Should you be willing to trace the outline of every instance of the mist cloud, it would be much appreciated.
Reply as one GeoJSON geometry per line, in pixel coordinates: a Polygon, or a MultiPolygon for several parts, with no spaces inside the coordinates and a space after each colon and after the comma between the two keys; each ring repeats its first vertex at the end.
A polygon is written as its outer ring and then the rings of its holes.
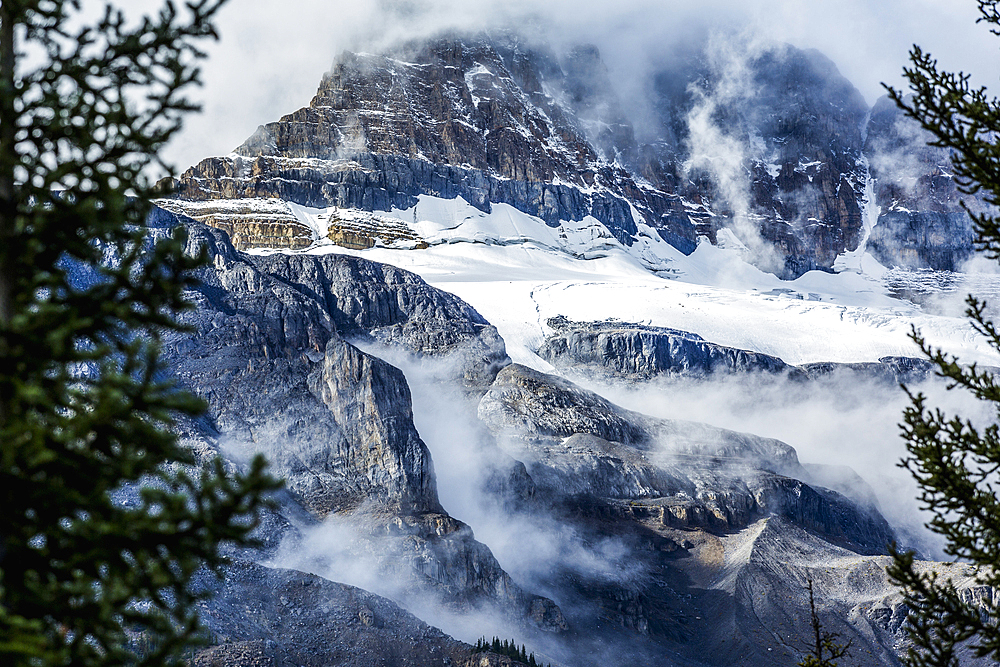
{"type": "MultiPolygon", "coordinates": [[[[693,84],[689,88],[695,101],[687,116],[689,160],[685,167],[686,171],[704,171],[709,174],[723,202],[733,212],[729,226],[737,238],[736,243],[748,262],[763,270],[779,274],[783,268],[783,262],[772,245],[761,236],[758,222],[751,217],[750,176],[747,170],[748,158],[765,156],[751,156],[752,142],[728,132],[717,121],[719,112],[753,98],[756,93],[750,63],[767,49],[769,44],[751,33],[744,33],[734,38],[728,34],[716,32],[710,36],[706,49],[708,64],[714,75],[714,82],[710,88],[693,84]]],[[[726,238],[720,233],[719,244],[726,248],[726,238]]]]}
{"type": "MultiPolygon", "coordinates": [[[[906,546],[914,547],[927,556],[942,558],[942,541],[923,526],[930,517],[920,509],[917,486],[908,471],[897,466],[906,453],[898,425],[909,399],[898,386],[861,379],[847,370],[808,383],[764,374],[723,375],[705,380],[662,378],[634,386],[589,383],[589,387],[624,407],[661,418],[689,420],[777,439],[793,446],[805,467],[817,464],[833,467],[817,474],[813,482],[845,493],[861,504],[873,493],[879,508],[906,546]]],[[[939,407],[947,414],[959,414],[979,425],[991,423],[995,416],[991,407],[960,391],[946,391],[943,381],[933,378],[909,388],[928,395],[928,404],[939,407]]]]}

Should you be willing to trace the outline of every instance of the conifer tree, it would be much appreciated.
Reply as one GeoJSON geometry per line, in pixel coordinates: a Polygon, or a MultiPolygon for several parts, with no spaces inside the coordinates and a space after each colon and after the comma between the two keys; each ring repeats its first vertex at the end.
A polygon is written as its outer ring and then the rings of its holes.
{"type": "Polygon", "coordinates": [[[801,667],[837,667],[840,659],[848,655],[851,645],[851,640],[841,644],[839,633],[824,630],[816,609],[814,594],[813,583],[810,578],[807,582],[810,607],[810,623],[813,636],[807,654],[797,665],[801,667]]]}
{"type": "MultiPolygon", "coordinates": [[[[1000,433],[996,420],[984,426],[929,406],[923,393],[910,393],[911,404],[904,413],[902,428],[908,451],[902,464],[912,472],[920,488],[920,502],[932,515],[928,528],[946,539],[945,553],[973,565],[979,584],[1000,589],[1000,499],[996,473],[1000,470],[1000,433]]],[[[987,203],[1000,206],[1000,103],[982,88],[973,87],[967,74],[941,71],[932,56],[916,46],[910,51],[911,66],[903,70],[913,96],[887,87],[896,104],[934,137],[931,145],[951,149],[953,172],[960,190],[967,194],[982,192],[987,203]]],[[[909,610],[909,633],[914,645],[907,657],[907,664],[920,667],[958,667],[960,644],[977,656],[1000,661],[1000,597],[962,595],[951,580],[916,565],[914,553],[896,553],[889,574],[901,587],[909,610]]],[[[961,388],[997,410],[1000,406],[1000,386],[992,372],[961,364],[959,359],[929,345],[917,330],[911,335],[952,389],[961,388]]],[[[1000,220],[990,212],[972,214],[975,226],[977,247],[994,260],[1000,259],[1000,220]]],[[[1000,333],[986,315],[986,304],[970,295],[966,312],[974,328],[995,350],[1000,351],[1000,333]]],[[[980,22],[986,23],[994,34],[1000,35],[1000,14],[997,0],[979,0],[980,22]]]]}
{"type": "Polygon", "coordinates": [[[152,242],[143,226],[154,190],[148,174],[162,163],[157,153],[179,128],[181,116],[194,108],[183,92],[198,80],[196,43],[216,36],[211,23],[221,0],[191,0],[180,10],[168,2],[158,14],[131,23],[111,6],[91,26],[83,19],[79,0],[0,0],[0,508],[0,665],[175,665],[199,633],[191,578],[201,567],[221,567],[220,545],[245,543],[272,482],[257,459],[246,474],[228,474],[218,459],[200,471],[169,429],[177,415],[198,415],[204,405],[164,379],[158,351],[162,335],[179,329],[172,315],[184,308],[185,272],[197,263],[184,255],[183,234],[152,242]],[[128,648],[143,645],[143,656],[128,648]]]}

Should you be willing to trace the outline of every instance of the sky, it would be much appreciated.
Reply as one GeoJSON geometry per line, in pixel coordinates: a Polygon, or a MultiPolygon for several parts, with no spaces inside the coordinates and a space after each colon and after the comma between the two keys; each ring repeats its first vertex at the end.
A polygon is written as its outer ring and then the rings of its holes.
{"type": "MultiPolygon", "coordinates": [[[[203,104],[203,113],[189,119],[185,130],[167,150],[167,157],[180,171],[206,156],[227,154],[261,125],[308,104],[323,74],[343,50],[375,51],[395,39],[424,35],[446,28],[472,29],[513,23],[543,25],[553,45],[587,42],[596,44],[626,97],[642,84],[641,74],[669,55],[676,41],[710,30],[725,32],[751,31],[755,36],[823,51],[872,104],[882,93],[881,82],[902,87],[901,71],[912,43],[917,43],[937,57],[943,68],[973,72],[975,83],[993,88],[1000,78],[999,38],[991,35],[986,26],[974,23],[978,15],[975,0],[615,0],[502,0],[231,0],[217,19],[222,41],[209,47],[210,57],[203,66],[204,87],[194,94],[203,104]]],[[[158,0],[129,0],[129,13],[158,5],[158,0]]]]}

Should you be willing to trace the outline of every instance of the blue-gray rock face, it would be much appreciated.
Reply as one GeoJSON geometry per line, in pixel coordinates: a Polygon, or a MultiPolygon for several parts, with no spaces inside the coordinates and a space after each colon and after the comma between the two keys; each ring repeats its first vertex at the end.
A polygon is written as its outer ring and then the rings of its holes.
{"type": "Polygon", "coordinates": [[[788,372],[792,368],[776,357],[750,351],[727,347],[711,343],[694,334],[677,330],[611,321],[583,323],[576,322],[561,317],[548,319],[547,324],[555,332],[545,340],[537,351],[538,355],[556,367],[599,369],[611,375],[632,380],[648,379],[659,375],[697,377],[706,377],[718,372],[756,372],[779,373],[788,372]]]}
{"type": "Polygon", "coordinates": [[[462,665],[469,659],[471,647],[428,625],[390,601],[363,590],[300,572],[238,562],[227,569],[225,579],[205,581],[214,596],[201,605],[200,612],[215,645],[198,653],[193,660],[194,667],[274,667],[286,665],[348,665],[352,667],[375,667],[388,664],[410,665],[416,667],[447,664],[462,665]]]}
{"type": "Polygon", "coordinates": [[[502,370],[479,404],[479,417],[495,432],[509,455],[524,462],[539,491],[552,496],[579,496],[620,508],[618,501],[636,502],[625,511],[655,514],[663,526],[736,531],[763,517],[775,515],[819,533],[832,542],[841,542],[858,553],[885,554],[894,537],[891,529],[877,511],[860,509],[839,494],[801,482],[809,475],[799,464],[795,451],[785,443],[694,423],[654,419],[619,408],[597,395],[561,379],[514,364],[502,370]]]}
{"type": "MultiPolygon", "coordinates": [[[[351,532],[335,556],[369,569],[374,580],[396,582],[393,599],[436,603],[458,615],[485,610],[572,665],[616,664],[608,646],[654,661],[669,653],[685,664],[705,664],[700,656],[733,650],[731,664],[794,664],[795,656],[769,656],[758,631],[808,608],[795,594],[804,571],[827,587],[823,603],[845,618],[844,631],[902,613],[891,604],[891,590],[878,594],[885,605],[852,615],[837,601],[835,581],[865,572],[893,535],[876,509],[810,483],[822,473],[801,466],[793,449],[781,442],[692,423],[654,419],[628,411],[568,381],[510,364],[497,333],[466,303],[397,268],[346,256],[246,255],[235,250],[223,231],[190,223],[189,251],[206,248],[211,263],[199,271],[194,311],[181,315],[194,331],[167,341],[165,360],[175,378],[204,397],[210,407],[206,420],[185,425],[184,439],[205,449],[218,448],[237,463],[249,451],[264,450],[289,486],[282,508],[262,524],[267,551],[235,555],[335,575],[337,568],[325,569],[328,542],[311,542],[311,536],[331,525],[351,532]],[[443,356],[458,370],[442,380],[462,385],[491,433],[469,447],[500,447],[481,492],[497,496],[496,507],[515,532],[523,522],[577,538],[601,558],[616,553],[622,569],[588,569],[589,554],[559,555],[539,566],[545,575],[513,579],[466,525],[441,508],[430,456],[413,424],[409,386],[400,370],[351,344],[353,340],[399,347],[411,354],[443,356]],[[764,600],[744,590],[749,586],[784,587],[782,600],[764,600]],[[812,561],[788,565],[785,550],[812,561]]],[[[406,657],[413,665],[457,663],[466,649],[370,593],[301,573],[237,563],[203,610],[217,644],[196,657],[198,665],[376,663],[406,657]],[[344,657],[347,643],[357,644],[357,652],[344,657]]],[[[560,320],[561,333],[640,336],[607,349],[634,352],[657,335],[684,337],[683,331],[628,331],[632,325],[589,325],[560,320]]],[[[691,348],[728,368],[736,357],[690,337],[691,348]]],[[[858,636],[874,649],[901,636],[890,628],[858,636]]],[[[892,650],[882,648],[881,664],[893,664],[892,650]]]]}
{"type": "MultiPolygon", "coordinates": [[[[193,310],[180,317],[194,332],[177,336],[165,346],[164,360],[172,376],[208,402],[208,415],[185,437],[192,442],[213,444],[237,463],[252,452],[264,452],[275,475],[284,478],[289,497],[281,513],[290,518],[269,517],[265,525],[281,532],[282,548],[315,528],[319,519],[344,521],[356,534],[353,557],[384,577],[407,582],[412,594],[463,610],[484,607],[514,623],[558,632],[566,629],[558,606],[517,586],[465,524],[449,516],[440,505],[430,454],[413,425],[410,391],[402,371],[350,344],[348,337],[399,345],[415,354],[451,355],[460,374],[452,379],[476,393],[507,360],[502,341],[478,313],[456,297],[426,285],[418,276],[391,267],[343,255],[251,257],[234,250],[225,233],[202,225],[189,225],[188,252],[206,251],[211,264],[198,271],[193,310]]],[[[275,536],[265,535],[274,552],[275,536]]]]}
{"type": "Polygon", "coordinates": [[[972,220],[961,204],[963,200],[977,214],[988,209],[980,197],[962,195],[951,171],[951,160],[949,150],[926,145],[934,137],[907,116],[887,97],[881,97],[872,109],[865,149],[870,154],[871,170],[876,179],[876,200],[880,213],[867,245],[868,250],[884,265],[910,269],[925,268],[957,272],[973,254],[975,234],[972,220]]]}
{"type": "Polygon", "coordinates": [[[790,636],[799,636],[808,607],[804,580],[813,579],[824,591],[817,604],[838,618],[834,624],[877,664],[894,665],[903,632],[899,627],[873,630],[883,613],[906,615],[883,572],[893,532],[875,508],[803,480],[815,475],[801,466],[793,449],[781,442],[694,423],[653,419],[624,409],[565,380],[514,364],[503,369],[479,404],[479,417],[492,429],[504,451],[524,462],[535,484],[537,498],[564,530],[582,536],[597,558],[607,550],[622,554],[619,571],[593,570],[557,559],[546,578],[563,582],[559,593],[571,625],[580,633],[566,653],[566,661],[590,666],[617,662],[602,646],[628,646],[629,660],[659,664],[664,654],[675,656],[672,664],[791,665],[801,656],[774,646],[769,628],[779,627],[790,636]],[[719,655],[721,663],[704,658],[719,655]]]}

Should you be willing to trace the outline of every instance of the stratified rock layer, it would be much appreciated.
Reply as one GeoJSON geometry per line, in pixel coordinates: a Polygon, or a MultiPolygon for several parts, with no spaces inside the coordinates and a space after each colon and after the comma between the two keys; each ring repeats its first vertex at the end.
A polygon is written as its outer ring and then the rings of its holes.
{"type": "Polygon", "coordinates": [[[895,536],[878,512],[866,512],[835,492],[811,487],[799,480],[807,478],[792,448],[781,442],[688,422],[655,419],[621,409],[597,395],[561,379],[514,364],[499,373],[493,386],[480,402],[479,415],[497,435],[508,454],[524,462],[539,491],[555,496],[580,496],[607,504],[615,512],[655,518],[665,526],[737,531],[762,517],[776,515],[821,534],[830,541],[842,543],[859,553],[884,554],[895,536]]]}
{"type": "Polygon", "coordinates": [[[929,360],[904,357],[885,357],[876,362],[839,363],[816,362],[793,366],[774,356],[712,343],[693,333],[660,327],[616,321],[594,322],[574,322],[562,316],[548,319],[546,324],[554,332],[545,339],[537,351],[539,356],[558,368],[581,375],[596,375],[610,380],[645,381],[655,377],[675,377],[703,379],[736,373],[759,373],[784,376],[797,381],[818,380],[831,376],[840,379],[843,374],[859,380],[870,380],[893,386],[903,383],[916,383],[932,376],[935,367],[929,360]]]}

